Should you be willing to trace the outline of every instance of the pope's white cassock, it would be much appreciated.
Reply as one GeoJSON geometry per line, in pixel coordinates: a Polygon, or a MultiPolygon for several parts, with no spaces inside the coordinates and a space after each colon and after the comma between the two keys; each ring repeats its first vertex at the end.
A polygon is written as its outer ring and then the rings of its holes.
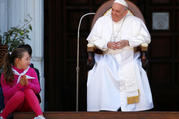
{"type": "Polygon", "coordinates": [[[107,15],[99,18],[96,22],[92,30],[87,39],[89,44],[92,44],[103,51],[104,51],[104,55],[95,54],[95,64],[93,68],[88,72],[87,91],[87,111],[98,111],[102,110],[117,111],[120,107],[122,111],[136,111],[147,110],[153,108],[153,102],[150,88],[147,76],[141,65],[141,62],[139,58],[140,53],[134,53],[134,47],[138,46],[142,43],[150,44],[150,35],[143,21],[136,17],[128,13],[125,17],[118,22],[117,23],[112,21],[111,15],[107,15]],[[106,48],[109,41],[119,41],[121,40],[128,40],[130,45],[122,49],[114,50],[106,48]]]}

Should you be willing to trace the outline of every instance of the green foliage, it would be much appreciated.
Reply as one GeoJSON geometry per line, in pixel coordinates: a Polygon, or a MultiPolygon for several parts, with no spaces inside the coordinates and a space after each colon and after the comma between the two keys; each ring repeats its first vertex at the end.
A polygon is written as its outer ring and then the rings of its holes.
{"type": "Polygon", "coordinates": [[[1,34],[0,35],[0,44],[3,45],[7,45],[8,47],[8,51],[11,52],[20,45],[25,44],[25,42],[23,41],[27,40],[31,40],[29,36],[30,36],[30,31],[32,31],[32,27],[30,23],[31,22],[31,18],[30,20],[25,19],[24,22],[25,20],[25,24],[21,25],[23,26],[17,27],[11,27],[8,31],[1,34]]]}

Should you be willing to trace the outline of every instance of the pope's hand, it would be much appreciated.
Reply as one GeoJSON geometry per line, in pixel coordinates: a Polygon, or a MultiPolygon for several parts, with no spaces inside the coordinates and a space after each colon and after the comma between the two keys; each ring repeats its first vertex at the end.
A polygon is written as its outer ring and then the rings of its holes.
{"type": "Polygon", "coordinates": [[[107,46],[109,49],[113,49],[114,50],[118,49],[118,47],[116,43],[117,42],[108,42],[107,46]]]}
{"type": "Polygon", "coordinates": [[[117,48],[117,49],[121,49],[127,46],[129,46],[129,41],[127,40],[123,40],[116,42],[117,48]]]}

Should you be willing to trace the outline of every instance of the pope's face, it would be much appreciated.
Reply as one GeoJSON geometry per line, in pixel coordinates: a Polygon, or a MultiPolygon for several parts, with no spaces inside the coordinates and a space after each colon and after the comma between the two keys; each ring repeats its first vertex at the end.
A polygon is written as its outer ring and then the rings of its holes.
{"type": "Polygon", "coordinates": [[[114,3],[112,7],[112,14],[111,12],[112,19],[114,22],[118,22],[119,21],[125,16],[127,11],[125,7],[125,6],[122,5],[118,3],[114,3]]]}

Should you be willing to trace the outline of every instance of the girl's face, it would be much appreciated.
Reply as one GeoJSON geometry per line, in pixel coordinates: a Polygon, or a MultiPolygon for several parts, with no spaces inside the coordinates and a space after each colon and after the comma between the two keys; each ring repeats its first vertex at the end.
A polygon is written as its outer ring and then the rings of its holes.
{"type": "Polygon", "coordinates": [[[15,60],[15,64],[17,68],[21,69],[25,69],[23,70],[27,69],[30,64],[31,57],[30,56],[28,53],[29,52],[25,52],[24,51],[23,56],[22,58],[18,58],[15,60]]]}

